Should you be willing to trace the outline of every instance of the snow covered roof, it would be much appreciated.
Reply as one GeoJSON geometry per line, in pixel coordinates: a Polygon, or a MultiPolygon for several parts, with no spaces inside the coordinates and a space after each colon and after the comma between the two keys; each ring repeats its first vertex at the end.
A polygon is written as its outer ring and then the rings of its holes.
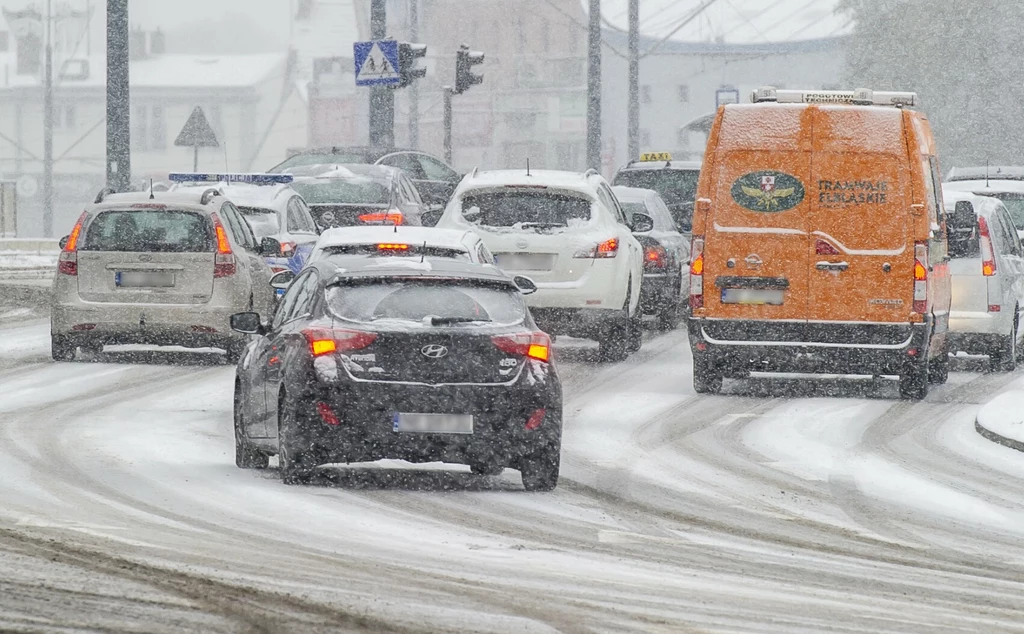
{"type": "Polygon", "coordinates": [[[461,182],[459,189],[502,186],[539,187],[555,187],[588,191],[593,189],[587,182],[588,175],[569,171],[532,169],[527,175],[527,169],[517,169],[493,170],[475,172],[468,175],[461,182]]]}
{"type": "Polygon", "coordinates": [[[366,227],[344,227],[327,229],[321,236],[317,244],[318,248],[334,246],[386,243],[411,244],[462,251],[468,251],[464,241],[467,231],[455,229],[442,229],[431,227],[397,226],[368,226],[366,227]]]}
{"type": "MultiPolygon", "coordinates": [[[[640,5],[640,31],[644,36],[658,40],[666,38],[671,42],[730,44],[736,45],[789,43],[838,37],[851,34],[853,26],[850,15],[836,13],[839,0],[710,0],[644,0],[640,5]]],[[[606,26],[623,31],[628,29],[628,0],[602,0],[602,13],[606,26]]],[[[589,3],[585,0],[581,0],[585,12],[589,3]]]]}

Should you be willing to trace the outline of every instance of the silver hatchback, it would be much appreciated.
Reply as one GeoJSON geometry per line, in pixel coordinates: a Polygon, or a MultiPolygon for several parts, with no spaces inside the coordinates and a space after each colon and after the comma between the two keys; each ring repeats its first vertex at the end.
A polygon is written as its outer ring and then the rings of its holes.
{"type": "Polygon", "coordinates": [[[257,243],[251,229],[234,205],[213,189],[176,192],[109,194],[103,191],[79,219],[70,234],[62,240],[62,249],[54,282],[51,318],[52,357],[56,360],[73,360],[78,348],[98,353],[105,344],[133,343],[223,348],[231,361],[239,358],[247,340],[230,329],[230,314],[251,309],[269,317],[273,306],[273,290],[269,285],[271,271],[263,257],[280,254],[280,244],[269,237],[257,243]]]}

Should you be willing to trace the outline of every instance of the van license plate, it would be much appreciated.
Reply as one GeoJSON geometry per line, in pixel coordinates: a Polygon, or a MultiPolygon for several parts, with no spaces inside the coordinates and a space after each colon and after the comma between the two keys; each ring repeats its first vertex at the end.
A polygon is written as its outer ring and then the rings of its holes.
{"type": "Polygon", "coordinates": [[[395,413],[393,417],[393,432],[421,433],[473,434],[473,415],[418,413],[395,413]]]}
{"type": "Polygon", "coordinates": [[[726,288],[721,290],[721,303],[726,304],[767,305],[782,305],[784,298],[784,291],[780,289],[756,289],[726,288]]]}
{"type": "Polygon", "coordinates": [[[127,271],[117,271],[115,274],[115,285],[118,287],[161,287],[165,288],[174,286],[174,272],[149,272],[127,271]]]}

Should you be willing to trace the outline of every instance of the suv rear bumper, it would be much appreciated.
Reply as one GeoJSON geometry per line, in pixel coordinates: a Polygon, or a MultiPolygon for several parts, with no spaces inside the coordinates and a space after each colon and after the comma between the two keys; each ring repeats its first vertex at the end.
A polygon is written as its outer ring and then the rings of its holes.
{"type": "Polygon", "coordinates": [[[597,309],[557,308],[530,308],[531,315],[539,328],[548,334],[561,335],[584,338],[598,338],[609,328],[624,324],[626,319],[625,314],[621,307],[617,310],[597,309]]]}
{"type": "Polygon", "coordinates": [[[205,347],[212,344],[218,345],[229,339],[244,338],[230,329],[230,315],[237,311],[232,307],[203,304],[198,305],[120,304],[77,302],[72,304],[54,304],[51,308],[51,335],[67,337],[72,340],[108,343],[135,343],[157,345],[180,345],[205,347]]]}
{"type": "Polygon", "coordinates": [[[771,322],[744,320],[711,320],[703,318],[690,318],[688,322],[689,338],[694,355],[702,355],[710,366],[720,368],[725,376],[742,376],[749,372],[783,372],[891,375],[903,374],[907,363],[929,355],[928,345],[935,345],[931,338],[932,324],[895,323],[891,324],[771,322]]]}

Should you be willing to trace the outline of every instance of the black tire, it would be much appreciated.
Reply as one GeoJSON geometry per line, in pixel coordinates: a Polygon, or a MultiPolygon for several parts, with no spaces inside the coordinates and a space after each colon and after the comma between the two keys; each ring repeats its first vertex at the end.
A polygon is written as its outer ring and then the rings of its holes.
{"type": "Polygon", "coordinates": [[[233,365],[238,364],[245,352],[245,350],[248,345],[248,341],[244,339],[237,339],[233,338],[226,341],[224,345],[226,363],[233,365]]]}
{"type": "Polygon", "coordinates": [[[899,394],[902,399],[919,401],[924,399],[927,395],[929,386],[929,363],[926,361],[919,361],[915,363],[907,363],[903,372],[899,378],[899,394]]]}
{"type": "Polygon", "coordinates": [[[102,342],[94,340],[86,340],[81,342],[79,347],[82,351],[93,355],[97,355],[103,353],[104,345],[102,342]]]}
{"type": "Polygon", "coordinates": [[[723,382],[723,374],[720,370],[713,368],[705,356],[696,352],[693,362],[693,386],[695,391],[699,394],[720,394],[723,382]]]}
{"type": "Polygon", "coordinates": [[[279,446],[278,453],[279,469],[283,483],[287,485],[306,484],[311,480],[316,469],[317,465],[308,451],[297,450],[291,442],[291,438],[297,425],[296,409],[297,405],[282,394],[278,405],[279,427],[278,442],[279,446]]]}
{"type": "Polygon", "coordinates": [[[269,465],[269,456],[264,452],[251,445],[244,432],[244,414],[240,402],[240,385],[236,384],[234,402],[235,463],[238,468],[249,469],[266,469],[269,465]]]}
{"type": "Polygon", "coordinates": [[[629,353],[629,336],[632,329],[630,320],[621,320],[606,327],[599,342],[599,355],[602,362],[620,362],[626,359],[629,353]]]}
{"type": "Polygon", "coordinates": [[[63,362],[67,362],[74,361],[76,348],[66,337],[55,335],[51,335],[51,355],[54,361],[63,362]]]}
{"type": "Polygon", "coordinates": [[[989,357],[990,367],[990,371],[995,372],[1012,372],[1016,369],[1017,363],[1017,355],[1018,347],[1016,341],[1018,328],[1017,319],[1014,319],[1011,333],[1000,341],[999,348],[993,351],[989,357]]]}
{"type": "Polygon", "coordinates": [[[682,317],[682,309],[680,305],[680,292],[677,286],[667,304],[663,305],[656,316],[656,324],[658,329],[666,331],[673,330],[677,328],[682,317]]]}
{"type": "Polygon", "coordinates": [[[949,357],[948,348],[944,346],[943,351],[929,362],[928,377],[929,384],[937,385],[945,384],[948,380],[949,368],[949,357]]]}
{"type": "Polygon", "coordinates": [[[503,465],[486,462],[474,462],[469,465],[472,473],[481,476],[498,476],[502,474],[505,468],[503,465]]]}
{"type": "Polygon", "coordinates": [[[523,459],[520,468],[523,486],[528,491],[552,491],[557,485],[560,467],[560,447],[550,448],[545,449],[523,459]]]}
{"type": "Polygon", "coordinates": [[[627,341],[627,353],[633,353],[639,351],[643,343],[643,333],[642,318],[638,309],[637,316],[629,321],[629,331],[627,341]]]}

